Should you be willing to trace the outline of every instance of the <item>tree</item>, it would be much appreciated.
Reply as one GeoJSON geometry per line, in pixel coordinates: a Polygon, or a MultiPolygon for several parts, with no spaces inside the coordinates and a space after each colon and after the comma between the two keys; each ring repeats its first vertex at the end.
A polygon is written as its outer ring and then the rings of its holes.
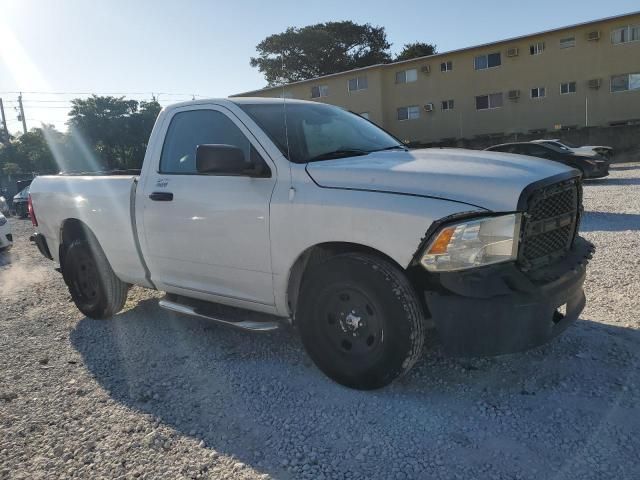
{"type": "Polygon", "coordinates": [[[12,139],[0,147],[0,173],[8,174],[23,173],[55,173],[59,171],[92,171],[110,169],[136,169],[141,167],[150,134],[161,107],[157,101],[141,102],[114,97],[103,97],[93,96],[86,99],[73,99],[70,114],[69,131],[66,135],[58,131],[52,125],[44,125],[12,139]]]}
{"type": "Polygon", "coordinates": [[[140,168],[150,133],[161,107],[157,101],[141,102],[134,100],[126,100],[122,97],[98,96],[94,95],[88,98],[72,100],[72,108],[69,113],[70,119],[68,123],[70,130],[69,146],[73,151],[85,170],[108,169],[131,169],[140,168]]]}
{"type": "Polygon", "coordinates": [[[129,154],[130,156],[127,163],[127,168],[140,168],[143,162],[146,151],[147,144],[152,130],[158,115],[162,107],[156,100],[147,102],[143,101],[139,104],[138,112],[128,119],[128,140],[130,149],[129,154]]]}
{"type": "Polygon", "coordinates": [[[126,147],[128,143],[126,126],[128,118],[138,110],[138,102],[134,100],[126,100],[122,97],[100,96],[94,95],[88,98],[72,100],[72,108],[69,113],[70,119],[68,123],[72,139],[79,150],[86,149],[84,159],[87,164],[87,169],[93,170],[99,168],[109,169],[122,168],[126,162],[126,147]],[[95,159],[88,155],[91,150],[95,151],[95,159]]]}
{"type": "Polygon", "coordinates": [[[54,154],[63,140],[63,135],[50,125],[46,125],[41,128],[34,128],[19,137],[16,147],[18,154],[27,160],[26,165],[22,167],[25,172],[36,172],[42,174],[56,173],[59,171],[54,154]]]}
{"type": "Polygon", "coordinates": [[[63,142],[63,135],[50,125],[39,128],[34,128],[14,139],[11,142],[0,149],[0,169],[7,174],[12,173],[29,173],[36,172],[42,174],[55,173],[59,171],[54,153],[63,142]]]}
{"type": "Polygon", "coordinates": [[[285,32],[270,35],[257,45],[258,57],[251,57],[250,64],[261,71],[270,86],[285,82],[292,82],[391,61],[389,51],[390,45],[387,41],[384,27],[374,27],[369,24],[360,25],[350,21],[320,23],[300,28],[290,27],[285,32]]]}
{"type": "Polygon", "coordinates": [[[427,56],[434,55],[436,52],[436,45],[422,42],[415,42],[413,43],[405,44],[401,52],[395,57],[395,61],[400,61],[427,56]]]}

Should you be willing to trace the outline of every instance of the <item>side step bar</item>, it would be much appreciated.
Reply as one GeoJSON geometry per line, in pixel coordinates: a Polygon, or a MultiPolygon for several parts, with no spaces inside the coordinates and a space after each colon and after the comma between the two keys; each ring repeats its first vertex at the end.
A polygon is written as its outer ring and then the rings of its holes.
{"type": "Polygon", "coordinates": [[[195,307],[167,299],[160,299],[159,306],[164,309],[175,312],[200,318],[208,319],[217,323],[246,330],[261,332],[273,331],[280,328],[280,323],[276,321],[266,321],[240,320],[236,321],[228,319],[221,318],[221,315],[213,315],[198,312],[195,307]]]}

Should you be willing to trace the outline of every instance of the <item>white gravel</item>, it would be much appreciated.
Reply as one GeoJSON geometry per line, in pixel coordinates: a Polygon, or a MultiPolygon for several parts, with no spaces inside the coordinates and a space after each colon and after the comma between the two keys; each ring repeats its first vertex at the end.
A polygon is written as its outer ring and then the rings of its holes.
{"type": "Polygon", "coordinates": [[[125,311],[111,321],[85,319],[74,307],[61,278],[28,242],[30,222],[11,219],[17,245],[0,259],[0,478],[227,478],[398,479],[421,478],[454,479],[640,479],[640,163],[614,166],[610,178],[586,183],[584,191],[586,213],[582,227],[584,235],[598,246],[586,283],[588,305],[580,320],[560,338],[528,353],[485,359],[446,359],[433,338],[425,355],[410,375],[388,388],[373,392],[350,391],[329,381],[309,362],[294,331],[287,330],[259,336],[160,311],[153,292],[133,289],[125,311]]]}

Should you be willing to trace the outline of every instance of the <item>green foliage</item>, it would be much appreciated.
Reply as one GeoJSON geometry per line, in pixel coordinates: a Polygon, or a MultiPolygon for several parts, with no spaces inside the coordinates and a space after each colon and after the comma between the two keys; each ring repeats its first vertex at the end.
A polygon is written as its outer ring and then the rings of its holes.
{"type": "Polygon", "coordinates": [[[0,172],[6,175],[14,175],[20,173],[22,173],[20,168],[18,164],[10,162],[6,162],[8,163],[1,163],[0,166],[0,172]]]}
{"type": "Polygon", "coordinates": [[[76,99],[72,101],[69,124],[72,147],[79,152],[88,170],[95,170],[97,164],[99,169],[133,169],[141,167],[146,147],[153,125],[161,107],[156,101],[140,102],[113,97],[93,96],[86,99],[76,99]],[[94,154],[89,156],[87,150],[94,154]]]}
{"type": "Polygon", "coordinates": [[[415,42],[413,43],[405,44],[401,52],[395,57],[395,61],[400,61],[427,56],[434,55],[436,52],[436,45],[431,44],[422,42],[415,42]]]}
{"type": "Polygon", "coordinates": [[[250,59],[251,66],[256,67],[263,73],[270,86],[285,82],[292,82],[380,63],[390,62],[391,58],[388,52],[390,45],[387,41],[384,27],[374,27],[369,24],[360,25],[350,21],[320,23],[300,28],[290,27],[285,32],[270,35],[257,45],[258,56],[250,59]]]}
{"type": "Polygon", "coordinates": [[[0,148],[0,171],[5,174],[29,173],[33,172],[46,173],[52,173],[57,171],[56,162],[47,141],[47,137],[51,137],[51,141],[56,142],[60,141],[62,135],[51,126],[45,126],[42,128],[34,128],[0,148]]]}
{"type": "Polygon", "coordinates": [[[150,133],[161,107],[156,101],[142,102],[122,98],[93,96],[86,99],[76,99],[72,101],[72,107],[69,113],[69,133],[63,134],[50,125],[33,129],[0,146],[0,173],[6,174],[31,173],[46,174],[61,171],[91,171],[111,169],[135,169],[141,167],[150,133]]]}

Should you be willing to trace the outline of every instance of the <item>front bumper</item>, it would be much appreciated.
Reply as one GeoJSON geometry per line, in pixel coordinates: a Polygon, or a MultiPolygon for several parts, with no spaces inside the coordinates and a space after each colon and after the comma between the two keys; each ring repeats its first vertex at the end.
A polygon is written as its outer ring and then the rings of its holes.
{"type": "Polygon", "coordinates": [[[550,266],[525,274],[513,263],[501,264],[463,272],[440,273],[425,292],[425,299],[446,352],[458,356],[498,355],[526,350],[545,343],[559,334],[578,318],[585,305],[583,286],[586,274],[586,266],[595,249],[591,243],[577,236],[573,247],[563,259],[550,266]],[[567,309],[563,314],[557,310],[563,306],[567,309]]]}

